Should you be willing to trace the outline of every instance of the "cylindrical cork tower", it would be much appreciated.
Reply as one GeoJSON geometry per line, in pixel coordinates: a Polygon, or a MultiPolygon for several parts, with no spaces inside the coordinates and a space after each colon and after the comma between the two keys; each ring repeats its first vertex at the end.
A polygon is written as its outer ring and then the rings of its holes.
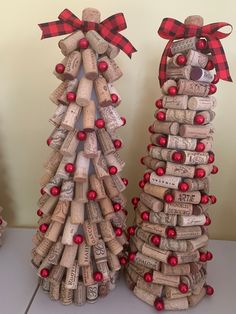
{"type": "Polygon", "coordinates": [[[218,168],[214,165],[213,140],[214,129],[212,123],[215,116],[214,109],[216,105],[216,101],[213,95],[216,91],[216,84],[220,78],[231,81],[226,62],[223,67],[219,60],[223,61],[225,57],[223,50],[216,50],[221,43],[214,38],[214,34],[208,37],[210,26],[203,26],[203,19],[199,16],[191,16],[186,19],[184,24],[172,19],[164,19],[158,33],[164,38],[169,40],[161,59],[159,77],[162,89],[163,96],[156,101],[155,122],[149,127],[151,143],[147,148],[148,154],[140,160],[146,168],[143,178],[138,184],[142,190],[139,197],[134,197],[132,201],[136,211],[134,225],[128,228],[130,240],[129,262],[126,266],[126,278],[128,285],[137,297],[154,307],[157,311],[166,310],[183,310],[196,305],[207,295],[213,295],[214,288],[207,284],[207,262],[214,258],[208,247],[209,234],[207,229],[211,222],[209,213],[212,205],[216,203],[216,196],[209,194],[209,178],[211,174],[217,174],[218,168]]]}
{"type": "Polygon", "coordinates": [[[62,61],[56,65],[54,74],[62,82],[50,96],[50,100],[58,107],[50,120],[54,128],[46,143],[53,150],[45,165],[45,173],[40,182],[42,195],[39,200],[37,213],[39,218],[37,231],[33,238],[32,262],[36,269],[43,290],[48,293],[51,300],[60,300],[62,304],[67,305],[72,303],[79,305],[96,302],[99,296],[106,296],[115,286],[119,270],[126,259],[123,255],[123,246],[127,243],[126,230],[126,199],[122,193],[126,188],[128,181],[120,175],[125,163],[118,152],[123,143],[116,131],[125,124],[125,118],[119,116],[117,108],[121,102],[121,98],[113,83],[122,76],[122,71],[114,59],[121,49],[130,56],[135,50],[131,44],[118,32],[126,27],[125,20],[122,13],[116,14],[100,23],[100,12],[96,9],[90,8],[83,10],[81,21],[73,13],[66,9],[59,16],[59,21],[40,24],[44,38],[70,33],[67,37],[59,41],[59,47],[64,57],[62,61]]]}

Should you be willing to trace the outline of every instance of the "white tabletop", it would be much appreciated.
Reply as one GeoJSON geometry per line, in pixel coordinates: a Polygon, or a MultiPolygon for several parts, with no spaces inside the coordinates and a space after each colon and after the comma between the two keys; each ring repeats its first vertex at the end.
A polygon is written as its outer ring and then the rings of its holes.
{"type": "MultiPolygon", "coordinates": [[[[34,231],[27,229],[8,229],[6,233],[4,246],[0,250],[0,305],[4,307],[4,311],[0,310],[0,314],[23,314],[25,311],[31,299],[37,285],[37,280],[36,275],[30,263],[31,238],[34,231]]],[[[236,253],[236,241],[221,241],[211,240],[208,248],[214,253],[214,260],[209,263],[208,272],[208,283],[214,287],[215,291],[214,296],[205,298],[197,307],[190,310],[189,313],[194,314],[231,314],[236,313],[236,273],[235,269],[236,253]]],[[[36,294],[28,312],[30,314],[40,314],[44,313],[51,314],[73,314],[77,313],[82,314],[105,314],[109,313],[116,314],[140,314],[157,313],[154,309],[136,298],[121,279],[116,289],[103,299],[99,299],[97,303],[93,304],[87,304],[81,307],[77,307],[73,305],[67,306],[61,305],[60,302],[51,301],[46,294],[39,289],[36,294]]],[[[185,311],[178,311],[179,314],[187,312],[185,311]]]]}

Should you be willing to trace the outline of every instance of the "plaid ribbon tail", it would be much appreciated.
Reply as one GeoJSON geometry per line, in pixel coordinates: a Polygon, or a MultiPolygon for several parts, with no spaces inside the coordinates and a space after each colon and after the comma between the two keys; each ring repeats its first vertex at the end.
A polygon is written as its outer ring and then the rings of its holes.
{"type": "Polygon", "coordinates": [[[166,79],[166,75],[167,59],[169,50],[172,44],[173,40],[169,40],[165,48],[161,57],[161,59],[159,69],[159,83],[161,87],[165,83],[166,79]]]}
{"type": "Polygon", "coordinates": [[[68,34],[73,32],[74,30],[73,26],[70,25],[58,20],[58,21],[49,22],[45,23],[38,24],[38,25],[42,31],[42,34],[41,39],[43,39],[58,36],[68,34]]]}
{"type": "Polygon", "coordinates": [[[117,13],[107,18],[100,23],[100,25],[102,25],[108,29],[112,32],[114,33],[119,32],[126,29],[127,27],[126,21],[124,16],[123,13],[117,13]]]}

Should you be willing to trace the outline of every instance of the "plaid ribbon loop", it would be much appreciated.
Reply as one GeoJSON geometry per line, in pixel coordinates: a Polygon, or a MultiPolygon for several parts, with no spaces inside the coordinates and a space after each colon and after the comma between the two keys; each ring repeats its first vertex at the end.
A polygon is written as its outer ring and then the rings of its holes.
{"type": "Polygon", "coordinates": [[[175,39],[182,39],[196,36],[197,38],[204,37],[208,40],[208,46],[212,55],[212,60],[214,63],[216,72],[220,79],[228,81],[232,81],[230,74],[229,69],[224,50],[221,44],[220,39],[225,38],[231,34],[232,30],[232,25],[224,22],[219,22],[206,25],[201,27],[194,25],[186,25],[177,20],[170,18],[164,18],[159,28],[158,33],[162,38],[169,40],[166,46],[162,55],[159,70],[159,77],[160,85],[162,86],[166,80],[166,75],[167,59],[170,47],[175,39]],[[222,27],[230,26],[230,32],[225,32],[219,31],[222,27]]]}
{"type": "Polygon", "coordinates": [[[123,13],[118,13],[111,16],[106,19],[100,23],[90,22],[80,20],[80,19],[69,10],[65,8],[60,14],[57,21],[48,22],[39,24],[39,26],[42,31],[42,39],[52,37],[69,34],[77,30],[81,30],[84,32],[91,30],[95,30],[107,41],[113,45],[119,48],[131,58],[132,54],[137,51],[127,38],[120,34],[119,32],[127,28],[126,22],[123,13]]]}

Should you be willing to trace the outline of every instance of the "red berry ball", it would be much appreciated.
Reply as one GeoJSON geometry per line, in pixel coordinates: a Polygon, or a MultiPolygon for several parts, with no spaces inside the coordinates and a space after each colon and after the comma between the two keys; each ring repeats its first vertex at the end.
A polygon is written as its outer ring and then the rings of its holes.
{"type": "Polygon", "coordinates": [[[149,133],[154,134],[155,132],[153,130],[153,125],[150,125],[148,128],[149,133]]]}
{"type": "Polygon", "coordinates": [[[205,121],[204,115],[203,117],[201,114],[196,114],[194,118],[194,120],[195,124],[200,125],[202,125],[205,121]]]}
{"type": "Polygon", "coordinates": [[[82,131],[78,131],[76,136],[78,140],[83,141],[85,141],[87,137],[87,136],[86,132],[82,131]]]}
{"type": "Polygon", "coordinates": [[[75,169],[75,165],[73,163],[69,163],[65,165],[65,171],[68,173],[74,173],[75,169]]]}
{"type": "Polygon", "coordinates": [[[43,278],[47,278],[49,275],[49,269],[45,268],[43,268],[40,272],[40,276],[43,278]]]}
{"type": "Polygon", "coordinates": [[[148,172],[146,172],[143,177],[144,179],[144,180],[145,183],[149,182],[150,178],[150,175],[152,175],[148,172]]]}
{"type": "Polygon", "coordinates": [[[97,65],[98,66],[98,70],[102,73],[106,71],[107,71],[108,67],[108,66],[107,62],[103,61],[99,61],[97,65]]]}
{"type": "Polygon", "coordinates": [[[71,91],[67,93],[66,96],[68,102],[70,103],[75,101],[76,99],[76,93],[75,93],[71,91]]]}
{"type": "Polygon", "coordinates": [[[50,190],[50,194],[53,196],[58,196],[60,193],[60,188],[56,186],[53,186],[50,190]]]}
{"type": "Polygon", "coordinates": [[[176,86],[172,86],[168,88],[168,95],[171,96],[175,96],[177,94],[178,90],[176,86]]]}
{"type": "Polygon", "coordinates": [[[161,237],[158,235],[155,234],[151,236],[151,243],[156,246],[159,246],[161,241],[161,237]]]}
{"type": "Polygon", "coordinates": [[[157,99],[155,103],[155,106],[159,109],[163,108],[163,101],[160,97],[160,99],[157,99]]]}
{"type": "Polygon", "coordinates": [[[216,85],[212,84],[210,84],[209,90],[208,94],[210,95],[215,93],[217,90],[217,89],[216,85]]]}
{"type": "Polygon", "coordinates": [[[51,137],[50,139],[49,137],[47,140],[47,144],[49,147],[52,141],[51,137]]]}
{"type": "Polygon", "coordinates": [[[185,182],[180,182],[178,188],[179,190],[183,192],[187,192],[189,188],[189,185],[185,182]]]}
{"type": "Polygon", "coordinates": [[[83,243],[84,239],[83,235],[79,234],[77,234],[73,236],[73,242],[79,245],[83,243]]]}
{"type": "Polygon", "coordinates": [[[46,232],[48,229],[49,225],[45,223],[44,223],[40,225],[39,228],[40,232],[45,233],[46,233],[46,232]]]}
{"type": "Polygon", "coordinates": [[[158,176],[163,176],[165,173],[165,169],[161,167],[158,167],[155,171],[158,176]]]}
{"type": "Polygon", "coordinates": [[[95,200],[97,196],[97,195],[96,191],[92,190],[91,190],[87,192],[87,196],[88,200],[95,200]]]}
{"type": "Polygon", "coordinates": [[[143,166],[144,164],[144,158],[146,157],[141,157],[140,162],[143,166]]]}
{"type": "Polygon", "coordinates": [[[145,211],[141,213],[141,219],[144,221],[148,221],[149,219],[150,213],[147,211],[145,211]]]}
{"type": "Polygon", "coordinates": [[[201,197],[201,202],[200,200],[201,204],[207,204],[209,202],[209,198],[207,194],[202,194],[201,197]]]}
{"type": "Polygon", "coordinates": [[[212,60],[210,59],[209,59],[205,67],[205,69],[209,71],[214,69],[214,64],[212,60]]]}
{"type": "Polygon", "coordinates": [[[118,99],[118,95],[113,93],[112,95],[111,93],[111,97],[112,103],[115,103],[113,104],[117,103],[119,98],[118,99]]]}
{"type": "Polygon", "coordinates": [[[211,174],[215,174],[218,173],[218,167],[214,165],[212,169],[211,174]]]}
{"type": "Polygon", "coordinates": [[[122,146],[122,141],[118,139],[115,139],[113,142],[114,146],[116,149],[120,149],[122,146]]]}
{"type": "Polygon", "coordinates": [[[123,233],[123,232],[122,228],[118,227],[115,228],[115,233],[117,237],[120,237],[123,233]]]}
{"type": "Polygon", "coordinates": [[[44,195],[46,192],[45,193],[44,188],[41,188],[40,191],[41,195],[44,195]]]}
{"type": "Polygon", "coordinates": [[[212,84],[217,84],[219,81],[219,76],[220,75],[216,74],[215,73],[214,78],[212,82],[212,84]]]}
{"type": "Polygon", "coordinates": [[[166,147],[167,143],[167,137],[163,136],[159,136],[157,139],[157,144],[163,147],[166,147]]]}
{"type": "Polygon", "coordinates": [[[199,261],[204,262],[208,261],[207,260],[207,254],[204,252],[200,252],[199,261]]]}
{"type": "Polygon", "coordinates": [[[117,172],[117,167],[113,166],[110,166],[108,169],[110,175],[115,175],[117,172]]]}
{"type": "Polygon", "coordinates": [[[153,276],[150,272],[146,272],[143,277],[144,279],[147,283],[151,283],[153,280],[153,276]]]}
{"type": "Polygon", "coordinates": [[[206,292],[206,293],[208,296],[212,296],[214,293],[214,288],[208,285],[205,286],[206,292]]]}
{"type": "Polygon", "coordinates": [[[127,263],[128,262],[126,257],[124,256],[123,256],[119,258],[120,265],[125,266],[127,263]]]}
{"type": "Polygon", "coordinates": [[[197,178],[201,178],[205,177],[205,173],[206,174],[204,169],[200,168],[197,168],[195,171],[195,177],[197,178]]]}
{"type": "Polygon", "coordinates": [[[97,119],[95,122],[95,126],[100,129],[105,127],[105,121],[102,119],[97,119]]]}
{"type": "Polygon", "coordinates": [[[126,118],[125,117],[121,117],[121,119],[123,123],[122,125],[124,126],[126,123],[126,118]]]}
{"type": "Polygon", "coordinates": [[[187,61],[187,57],[186,56],[181,54],[182,55],[179,55],[176,59],[176,63],[181,66],[184,66],[185,65],[187,61]]]}
{"type": "Polygon", "coordinates": [[[207,226],[209,226],[211,224],[211,220],[209,216],[206,216],[206,220],[204,225],[207,226]]]}
{"type": "Polygon", "coordinates": [[[217,199],[215,195],[211,195],[209,196],[211,203],[211,204],[215,204],[217,201],[217,199]]]}
{"type": "Polygon", "coordinates": [[[65,68],[64,64],[60,63],[55,66],[55,71],[59,74],[63,74],[65,69],[65,68]]]}
{"type": "Polygon", "coordinates": [[[204,39],[199,39],[196,43],[196,47],[198,50],[202,50],[206,48],[207,46],[207,41],[204,39]]]}
{"type": "Polygon", "coordinates": [[[172,255],[170,256],[169,256],[167,260],[168,264],[174,267],[174,266],[178,265],[178,260],[176,256],[172,255]]]}
{"type": "Polygon", "coordinates": [[[173,153],[172,157],[172,161],[177,162],[181,162],[183,160],[183,156],[181,152],[177,152],[177,151],[173,153]]]}
{"type": "Polygon", "coordinates": [[[156,115],[155,116],[158,121],[165,121],[166,117],[166,116],[165,112],[161,111],[158,111],[156,115]]]}
{"type": "Polygon", "coordinates": [[[162,299],[161,298],[157,298],[154,303],[154,306],[157,311],[161,311],[164,310],[164,303],[162,299]]]}
{"type": "Polygon", "coordinates": [[[138,204],[140,200],[141,199],[137,197],[133,197],[131,201],[134,206],[138,205],[138,204]]]}
{"type": "Polygon", "coordinates": [[[87,49],[89,45],[89,41],[85,38],[81,38],[78,42],[78,47],[81,49],[87,49]]]}
{"type": "Polygon", "coordinates": [[[166,232],[166,234],[167,238],[174,239],[176,238],[176,232],[175,228],[171,227],[167,227],[166,232]]]}
{"type": "Polygon", "coordinates": [[[120,203],[114,203],[113,206],[115,212],[116,212],[120,211],[122,207],[120,203]]]}
{"type": "Polygon", "coordinates": [[[97,271],[93,273],[93,278],[95,281],[96,282],[101,282],[103,279],[103,274],[101,272],[97,271]]]}
{"type": "Polygon", "coordinates": [[[127,178],[122,178],[122,180],[125,186],[128,186],[128,182],[129,183],[127,178]]]}
{"type": "Polygon", "coordinates": [[[206,255],[207,257],[208,262],[209,261],[213,259],[213,254],[209,251],[207,251],[206,255]]]}
{"type": "Polygon", "coordinates": [[[128,227],[127,231],[130,236],[134,236],[136,231],[136,227],[135,226],[132,226],[128,227]]]}
{"type": "Polygon", "coordinates": [[[203,152],[205,149],[205,144],[201,142],[198,142],[195,149],[196,152],[203,152]]]}
{"type": "Polygon", "coordinates": [[[144,180],[140,180],[139,182],[139,186],[142,190],[144,187],[146,182],[144,180]]]}
{"type": "Polygon", "coordinates": [[[122,209],[122,210],[126,217],[128,215],[128,211],[126,209],[122,209]]]}
{"type": "Polygon", "coordinates": [[[130,262],[134,262],[135,261],[136,253],[137,252],[129,252],[128,257],[128,258],[130,262]]]}
{"type": "Polygon", "coordinates": [[[208,162],[209,163],[213,163],[215,161],[215,157],[214,153],[209,153],[208,162]]]}
{"type": "Polygon", "coordinates": [[[164,199],[165,202],[167,203],[171,203],[175,200],[174,199],[173,195],[168,193],[169,194],[165,194],[164,199]]]}
{"type": "Polygon", "coordinates": [[[43,211],[42,213],[41,209],[38,209],[37,211],[37,215],[40,217],[44,216],[43,215],[43,211]]]}
{"type": "Polygon", "coordinates": [[[179,291],[183,294],[186,294],[187,293],[189,289],[187,284],[183,283],[180,283],[178,287],[179,291]]]}

